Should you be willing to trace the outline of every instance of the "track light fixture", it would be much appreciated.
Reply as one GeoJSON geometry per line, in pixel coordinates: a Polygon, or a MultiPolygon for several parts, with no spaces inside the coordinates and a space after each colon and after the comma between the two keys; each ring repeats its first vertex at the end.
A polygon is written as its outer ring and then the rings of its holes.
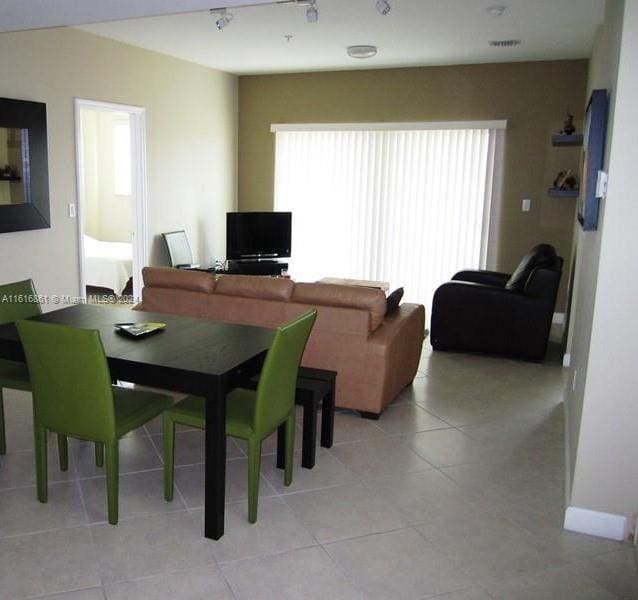
{"type": "Polygon", "coordinates": [[[222,30],[230,24],[234,17],[234,15],[228,12],[226,8],[216,10],[214,9],[209,10],[211,14],[215,16],[219,15],[219,18],[216,19],[215,24],[218,30],[222,30]]]}
{"type": "Polygon", "coordinates": [[[382,15],[386,16],[387,15],[391,12],[392,8],[390,4],[387,0],[377,0],[376,4],[376,8],[378,12],[382,15]]]}
{"type": "MultiPolygon", "coordinates": [[[[309,23],[317,23],[319,19],[319,11],[317,7],[317,0],[274,0],[270,2],[255,4],[246,3],[241,5],[243,7],[274,5],[293,4],[306,7],[306,21],[309,23]]],[[[228,26],[235,16],[225,8],[210,9],[210,14],[217,17],[215,23],[218,30],[221,30],[228,26]]],[[[392,8],[388,0],[376,0],[376,9],[382,15],[387,15],[391,12],[392,8]]]]}
{"type": "Polygon", "coordinates": [[[318,23],[319,15],[315,0],[311,0],[308,4],[306,10],[306,19],[308,23],[318,23]]]}

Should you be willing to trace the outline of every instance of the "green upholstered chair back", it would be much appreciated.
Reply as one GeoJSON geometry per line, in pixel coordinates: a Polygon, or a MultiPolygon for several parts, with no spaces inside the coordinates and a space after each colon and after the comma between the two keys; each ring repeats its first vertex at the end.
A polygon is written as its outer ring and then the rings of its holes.
{"type": "Polygon", "coordinates": [[[110,375],[103,347],[98,331],[36,321],[17,321],[17,326],[27,361],[33,392],[35,423],[70,436],[108,442],[116,439],[114,406],[110,375]]]}
{"type": "Polygon", "coordinates": [[[282,421],[286,419],[295,402],[296,383],[299,367],[306,344],[317,315],[316,309],[311,309],[290,322],[278,328],[275,337],[266,357],[259,380],[255,405],[254,429],[257,435],[267,434],[275,430],[282,421]]]}
{"type": "Polygon", "coordinates": [[[0,325],[31,317],[40,314],[41,310],[37,295],[32,280],[26,280],[7,284],[0,286],[0,325]]]}

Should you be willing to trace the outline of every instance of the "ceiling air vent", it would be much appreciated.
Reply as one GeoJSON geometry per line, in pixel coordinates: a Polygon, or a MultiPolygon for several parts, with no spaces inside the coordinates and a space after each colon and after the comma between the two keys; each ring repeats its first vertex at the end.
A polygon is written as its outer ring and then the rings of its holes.
{"type": "Polygon", "coordinates": [[[505,48],[517,46],[521,44],[521,39],[508,39],[506,40],[493,40],[489,41],[489,45],[495,47],[501,48],[505,48]]]}

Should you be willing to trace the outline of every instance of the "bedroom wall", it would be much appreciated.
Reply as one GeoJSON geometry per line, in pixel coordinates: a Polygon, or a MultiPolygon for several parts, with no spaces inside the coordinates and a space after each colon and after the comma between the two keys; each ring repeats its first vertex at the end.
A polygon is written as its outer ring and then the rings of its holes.
{"type": "Polygon", "coordinates": [[[115,193],[113,126],[116,121],[128,120],[128,115],[124,113],[102,112],[90,109],[83,109],[81,115],[84,137],[85,192],[83,212],[85,232],[96,239],[113,242],[131,242],[131,233],[134,229],[134,212],[133,195],[119,195],[115,193]]]}
{"type": "Polygon", "coordinates": [[[32,277],[40,294],[79,294],[77,221],[67,217],[67,204],[76,200],[74,97],[147,107],[149,224],[149,254],[151,264],[167,264],[158,234],[185,227],[198,259],[204,262],[225,255],[225,212],[236,209],[237,89],[237,78],[231,75],[109,40],[78,30],[61,28],[48,30],[0,34],[0,96],[47,103],[51,229],[0,234],[0,283],[32,277]]]}
{"type": "MultiPolygon", "coordinates": [[[[270,123],[424,121],[445,121],[507,119],[502,212],[495,242],[499,269],[510,272],[531,246],[541,241],[553,243],[569,265],[572,242],[575,203],[573,199],[550,199],[545,192],[561,168],[578,166],[579,149],[559,149],[550,147],[550,135],[560,131],[567,107],[574,113],[578,129],[582,127],[588,61],[563,61],[491,64],[436,67],[293,74],[239,77],[239,205],[241,210],[271,210],[273,205],[274,135],[270,133],[270,123]],[[521,209],[522,198],[532,198],[532,211],[523,213],[521,209]]],[[[557,310],[563,309],[567,277],[563,277],[557,310]]]]}

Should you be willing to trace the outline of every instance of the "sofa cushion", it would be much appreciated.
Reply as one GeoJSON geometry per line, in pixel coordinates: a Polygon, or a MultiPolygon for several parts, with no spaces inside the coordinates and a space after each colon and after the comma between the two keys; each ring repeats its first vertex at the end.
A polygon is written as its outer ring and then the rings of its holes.
{"type": "Polygon", "coordinates": [[[149,287],[168,288],[172,289],[176,288],[198,292],[208,293],[212,293],[216,285],[216,279],[209,274],[205,272],[162,267],[144,267],[142,271],[145,286],[149,287]]]}
{"type": "Polygon", "coordinates": [[[290,299],[295,285],[291,280],[283,278],[276,278],[265,276],[237,275],[221,275],[218,279],[215,293],[219,294],[250,298],[285,301],[290,299]]]}
{"type": "Polygon", "coordinates": [[[531,249],[529,253],[523,258],[518,266],[505,285],[505,288],[512,291],[523,291],[529,277],[534,269],[541,267],[549,267],[555,264],[556,258],[556,252],[554,247],[548,244],[539,244],[531,249]]]}
{"type": "Polygon", "coordinates": [[[211,319],[226,322],[274,328],[287,322],[286,309],[289,303],[276,300],[271,300],[260,298],[248,298],[237,296],[231,296],[215,293],[206,297],[206,316],[211,319]]]}
{"type": "Polygon", "coordinates": [[[140,310],[154,312],[180,315],[198,318],[210,318],[207,312],[207,299],[213,297],[212,294],[177,288],[155,287],[145,286],[142,291],[142,302],[134,307],[135,310],[140,310]]]}
{"type": "Polygon", "coordinates": [[[321,305],[339,307],[356,308],[369,311],[370,317],[370,330],[374,331],[380,326],[384,319],[386,308],[386,302],[385,295],[382,290],[374,288],[318,283],[295,283],[292,299],[294,302],[312,305],[321,305]]]}

